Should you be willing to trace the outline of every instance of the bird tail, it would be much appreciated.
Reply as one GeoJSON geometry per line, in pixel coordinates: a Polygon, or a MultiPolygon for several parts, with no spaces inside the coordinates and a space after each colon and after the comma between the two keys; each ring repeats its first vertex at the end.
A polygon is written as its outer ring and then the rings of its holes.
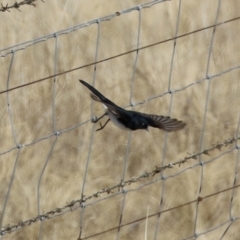
{"type": "Polygon", "coordinates": [[[99,101],[99,100],[104,102],[106,99],[101,93],[89,84],[86,82],[82,80],[79,80],[82,84],[86,86],[95,96],[96,94],[96,97],[93,97],[91,96],[94,100],[99,101]]]}
{"type": "Polygon", "coordinates": [[[82,84],[86,86],[92,93],[91,95],[90,93],[90,95],[93,100],[107,104],[108,104],[118,107],[118,106],[111,101],[105,97],[97,90],[86,82],[82,80],[79,80],[82,84]]]}

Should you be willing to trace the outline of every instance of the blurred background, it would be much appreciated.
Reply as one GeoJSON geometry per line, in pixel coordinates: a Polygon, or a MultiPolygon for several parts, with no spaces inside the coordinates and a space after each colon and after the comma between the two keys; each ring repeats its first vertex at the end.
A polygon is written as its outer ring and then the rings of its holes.
{"type": "MultiPolygon", "coordinates": [[[[0,45],[1,76],[0,85],[0,211],[1,239],[177,239],[239,239],[240,233],[239,173],[240,143],[240,0],[204,0],[200,1],[184,0],[159,1],[137,0],[118,1],[96,0],[81,0],[24,1],[16,8],[10,8],[16,1],[2,0],[0,19],[1,24],[0,45]],[[104,112],[103,105],[92,101],[86,88],[78,80],[85,80],[118,105],[127,109],[153,114],[169,116],[186,122],[187,126],[181,131],[167,133],[151,127],[149,132],[145,131],[126,132],[118,128],[110,122],[103,130],[95,132],[100,123],[92,124],[93,116],[101,116],[104,112]]],[[[106,117],[100,121],[105,123],[106,117]]]]}

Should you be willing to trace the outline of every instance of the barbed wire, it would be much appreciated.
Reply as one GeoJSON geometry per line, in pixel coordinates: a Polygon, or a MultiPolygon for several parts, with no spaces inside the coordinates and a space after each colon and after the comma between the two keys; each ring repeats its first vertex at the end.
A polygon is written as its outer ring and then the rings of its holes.
{"type": "MultiPolygon", "coordinates": [[[[213,150],[218,149],[220,152],[222,148],[237,142],[240,138],[239,136],[224,141],[220,143],[219,142],[215,144],[211,147],[207,148],[200,152],[191,154],[187,154],[190,155],[185,157],[184,158],[172,163],[170,163],[164,166],[157,166],[151,171],[145,171],[141,176],[131,178],[125,181],[121,181],[121,182],[115,185],[98,191],[88,196],[83,195],[80,199],[72,201],[66,205],[47,212],[44,214],[39,215],[31,219],[24,221],[19,222],[19,223],[14,225],[10,225],[6,227],[2,227],[1,232],[0,230],[0,235],[5,235],[6,233],[10,233],[18,230],[26,226],[28,226],[38,221],[41,221],[49,219],[61,214],[67,210],[72,211],[80,207],[84,208],[87,206],[87,202],[93,198],[97,199],[104,194],[110,195],[115,194],[114,190],[117,190],[119,194],[126,192],[124,188],[125,186],[133,184],[138,182],[143,179],[153,177],[158,174],[167,169],[173,168],[175,166],[180,166],[185,163],[192,159],[197,160],[199,156],[204,155],[209,155],[213,150]]],[[[211,194],[204,197],[199,197],[195,200],[190,202],[179,205],[178,207],[181,207],[192,202],[201,201],[201,199],[209,197],[228,190],[240,187],[240,184],[235,186],[222,190],[216,193],[211,194]]],[[[192,168],[201,165],[206,164],[206,162],[199,162],[190,168],[192,168]]],[[[240,146],[236,145],[231,151],[235,149],[240,149],[240,146]]],[[[168,209],[160,212],[169,211],[173,209],[168,209]]],[[[142,218],[138,221],[145,219],[146,218],[142,218]]],[[[151,215],[147,216],[151,218],[151,215]]],[[[126,224],[120,225],[125,226],[126,224]]],[[[82,239],[87,239],[86,237],[82,239]]]]}
{"type": "MultiPolygon", "coordinates": [[[[208,72],[212,50],[215,28],[220,25],[234,21],[239,20],[240,16],[218,23],[216,17],[215,24],[186,33],[178,36],[178,29],[180,18],[181,0],[179,2],[178,17],[176,23],[176,31],[174,37],[147,45],[139,48],[141,17],[141,8],[150,7],[163,1],[153,1],[119,12],[113,14],[102,18],[85,23],[30,41],[0,50],[0,52],[9,51],[0,55],[4,57],[11,53],[12,61],[17,51],[20,51],[51,38],[55,38],[54,75],[39,79],[29,83],[12,88],[8,88],[9,84],[7,85],[7,89],[1,92],[0,94],[5,93],[33,84],[90,66],[94,66],[93,79],[94,83],[97,72],[97,64],[135,52],[136,55],[131,84],[130,93],[130,106],[133,107],[140,104],[144,104],[149,101],[163,96],[167,94],[171,94],[169,108],[169,114],[171,114],[174,93],[181,91],[209,79],[207,90],[200,147],[198,153],[192,153],[177,161],[169,164],[164,164],[168,135],[166,134],[164,139],[162,159],[152,171],[146,171],[137,177],[124,180],[128,158],[128,151],[131,141],[131,134],[128,135],[127,145],[122,172],[122,180],[118,184],[98,191],[90,195],[85,195],[84,190],[90,157],[94,134],[94,127],[93,125],[90,140],[90,145],[84,172],[85,176],[82,185],[82,196],[79,194],[77,198],[64,206],[47,212],[42,214],[40,210],[41,202],[40,189],[42,185],[42,177],[43,175],[59,135],[77,128],[86,123],[93,120],[94,117],[81,123],[64,130],[57,131],[55,121],[56,121],[55,112],[55,78],[53,83],[52,102],[52,118],[53,130],[52,134],[45,136],[26,144],[18,144],[13,124],[11,117],[11,106],[8,101],[8,114],[10,118],[10,124],[12,128],[12,133],[16,146],[0,154],[8,153],[17,148],[19,156],[22,147],[28,146],[52,137],[55,137],[48,155],[38,180],[37,195],[37,203],[38,211],[35,217],[18,223],[14,225],[1,226],[0,236],[22,229],[24,227],[40,221],[39,240],[41,237],[43,224],[45,220],[54,218],[71,211],[81,208],[81,212],[79,215],[80,222],[79,226],[80,230],[86,217],[83,217],[84,210],[89,206],[117,195],[122,194],[122,199],[120,205],[120,217],[118,222],[116,222],[116,227],[84,237],[81,237],[81,231],[78,239],[88,239],[95,236],[118,229],[117,238],[121,228],[154,216],[159,216],[156,222],[155,235],[156,240],[161,213],[163,213],[196,202],[196,214],[193,220],[195,224],[192,236],[185,239],[190,239],[214,230],[225,224],[230,223],[228,227],[225,231],[222,236],[227,232],[233,222],[239,219],[232,216],[232,206],[230,206],[230,212],[228,220],[220,224],[201,233],[196,233],[196,229],[198,212],[198,203],[204,199],[224,192],[232,190],[232,194],[231,205],[234,193],[234,189],[238,188],[240,185],[236,185],[238,160],[236,162],[235,178],[233,186],[208,195],[202,196],[201,191],[195,196],[193,201],[183,203],[175,207],[166,209],[162,209],[162,202],[164,194],[164,186],[166,178],[175,177],[190,169],[200,166],[201,168],[199,188],[202,189],[203,173],[203,166],[236,149],[238,150],[238,155],[237,159],[239,159],[240,147],[237,142],[240,138],[239,133],[239,125],[235,137],[215,144],[211,147],[202,150],[209,95],[211,82],[210,80],[239,68],[240,64],[213,75],[209,76],[208,72]],[[164,43],[169,41],[174,41],[167,91],[137,103],[133,103],[131,99],[134,85],[134,74],[136,69],[139,51],[145,49],[164,43]],[[208,61],[205,76],[201,79],[178,89],[171,89],[171,78],[174,61],[176,41],[177,39],[211,28],[213,30],[211,42],[208,55],[208,61]],[[136,10],[139,12],[138,29],[137,39],[138,43],[135,49],[103,59],[98,60],[98,51],[100,36],[100,30],[101,22],[110,20],[125,13],[136,10]],[[58,36],[72,32],[84,27],[87,27],[93,24],[98,24],[98,30],[94,62],[72,69],[59,73],[56,72],[57,67],[58,43],[58,36]],[[159,198],[160,205],[156,212],[148,216],[124,223],[122,221],[126,196],[128,192],[135,191],[147,185],[153,184],[162,180],[163,184],[161,195],[159,198]],[[163,172],[169,169],[184,164],[191,160],[198,160],[197,163],[185,168],[170,176],[164,176],[163,172]],[[224,148],[235,143],[234,147],[207,161],[202,161],[200,157],[204,155],[209,156],[212,151],[216,149],[220,151],[224,148]],[[128,185],[137,183],[150,178],[147,182],[133,189],[127,189],[128,185]]],[[[3,223],[3,216],[7,205],[8,199],[15,173],[18,157],[17,155],[11,179],[6,196],[1,218],[0,223],[3,223]]],[[[219,12],[221,0],[218,0],[218,6],[217,17],[219,12]]],[[[11,63],[9,66],[9,72],[11,72],[11,63]]]]}
{"type": "MultiPolygon", "coordinates": [[[[3,12],[7,11],[10,12],[9,8],[10,9],[18,9],[16,10],[20,11],[20,7],[24,5],[29,5],[35,7],[36,7],[36,3],[34,3],[38,0],[26,0],[19,2],[15,1],[15,3],[11,5],[7,4],[5,6],[2,4],[1,3],[0,11],[3,12]]],[[[43,0],[40,1],[44,2],[43,0]]]]}

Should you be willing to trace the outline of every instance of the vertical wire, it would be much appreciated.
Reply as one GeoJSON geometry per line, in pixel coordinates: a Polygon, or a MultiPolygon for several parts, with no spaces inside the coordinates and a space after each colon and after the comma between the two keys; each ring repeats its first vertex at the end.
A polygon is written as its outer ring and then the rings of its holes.
{"type": "MultiPolygon", "coordinates": [[[[40,215],[40,196],[41,198],[40,191],[41,183],[43,175],[45,171],[47,165],[52,154],[52,152],[57,141],[59,135],[60,134],[56,132],[56,124],[55,107],[56,89],[56,76],[55,76],[53,80],[52,93],[52,118],[53,134],[54,132],[56,136],[49,153],[46,160],[39,178],[37,189],[37,199],[38,211],[38,215],[40,215]]],[[[56,75],[57,70],[58,49],[58,36],[55,34],[54,33],[55,41],[54,62],[54,75],[56,75]]],[[[38,240],[42,239],[43,223],[43,221],[41,221],[40,226],[38,240]]]]}
{"type": "Polygon", "coordinates": [[[234,195],[236,191],[236,189],[234,187],[236,185],[238,178],[239,165],[240,157],[240,145],[238,144],[239,140],[238,140],[240,129],[240,112],[239,110],[239,115],[238,124],[235,137],[237,140],[235,146],[235,147],[237,151],[236,156],[235,173],[233,182],[233,188],[232,190],[230,203],[229,210],[229,217],[231,222],[230,224],[225,231],[222,236],[221,239],[223,239],[223,238],[229,229],[235,219],[235,215],[234,217],[232,211],[234,195]]]}
{"type": "MultiPolygon", "coordinates": [[[[83,180],[81,193],[82,199],[84,198],[84,194],[86,182],[87,174],[91,157],[91,154],[92,148],[95,129],[95,125],[93,124],[91,132],[91,135],[89,149],[86,163],[83,180]]],[[[96,44],[95,61],[96,63],[98,59],[99,46],[100,40],[100,21],[97,22],[97,24],[98,28],[96,44]]],[[[81,238],[83,226],[84,216],[84,204],[82,204],[82,210],[80,216],[80,221],[79,225],[80,230],[79,234],[79,238],[81,238]]],[[[93,87],[95,84],[97,68],[97,64],[94,65],[93,82],[93,87]]],[[[92,100],[91,105],[91,116],[93,116],[94,109],[93,108],[94,104],[92,100]]]]}
{"type": "MultiPolygon", "coordinates": [[[[58,139],[58,136],[60,135],[56,135],[55,139],[49,152],[44,165],[42,171],[41,171],[38,183],[37,190],[37,203],[38,211],[38,215],[41,215],[40,208],[40,204],[41,206],[40,202],[41,198],[40,189],[43,176],[44,173],[46,169],[47,165],[48,164],[53,151],[55,145],[58,139]]],[[[38,239],[40,239],[38,240],[42,239],[42,235],[43,221],[41,221],[40,226],[38,239]]]]}
{"type": "MultiPolygon", "coordinates": [[[[18,146],[16,134],[14,127],[12,116],[12,112],[9,98],[9,93],[8,91],[6,95],[7,97],[7,105],[8,113],[10,121],[12,134],[14,141],[16,146],[18,146]]],[[[9,88],[10,77],[13,63],[14,59],[15,53],[16,52],[12,51],[12,57],[10,63],[8,74],[7,81],[6,89],[8,90],[9,88]]]]}
{"type": "MultiPolygon", "coordinates": [[[[179,24],[180,20],[181,6],[181,0],[179,0],[178,13],[176,27],[175,32],[175,36],[173,45],[172,56],[171,60],[169,76],[168,85],[168,91],[171,95],[169,109],[169,115],[171,115],[173,98],[173,92],[171,89],[171,83],[173,67],[175,54],[177,40],[176,39],[178,35],[179,24]]],[[[164,175],[163,170],[160,174],[160,175],[162,179],[162,185],[160,199],[159,208],[159,212],[161,212],[163,204],[163,201],[166,183],[166,178],[164,175]]],[[[165,133],[164,138],[163,149],[161,166],[164,166],[164,161],[166,156],[167,148],[168,133],[165,133]]],[[[159,233],[160,223],[159,225],[160,221],[161,214],[159,214],[157,220],[155,228],[154,237],[155,240],[157,239],[158,231],[159,233]]]]}
{"type": "Polygon", "coordinates": [[[2,213],[0,219],[0,229],[2,229],[2,226],[4,217],[7,204],[11,190],[13,183],[16,170],[19,157],[20,156],[21,148],[19,148],[18,151],[15,161],[11,177],[7,193],[4,203],[2,213]]]}
{"type": "Polygon", "coordinates": [[[179,27],[180,18],[181,8],[181,0],[179,0],[179,8],[178,12],[177,21],[175,32],[175,36],[173,45],[172,56],[171,60],[170,71],[168,85],[168,90],[170,93],[171,89],[171,86],[172,74],[174,59],[175,54],[176,50],[176,46],[178,33],[179,27]]]}
{"type": "MultiPolygon", "coordinates": [[[[132,77],[130,89],[130,105],[134,107],[132,103],[133,90],[134,86],[136,69],[137,69],[138,58],[139,56],[139,51],[137,50],[136,53],[134,64],[132,77]]],[[[121,181],[124,181],[127,169],[128,159],[130,146],[131,144],[131,137],[132,135],[131,130],[128,134],[128,142],[125,156],[124,160],[124,164],[122,176],[121,181]]],[[[121,226],[124,208],[125,207],[126,195],[127,194],[124,189],[123,187],[122,189],[123,193],[124,193],[122,202],[120,219],[119,220],[119,227],[117,233],[116,240],[118,240],[121,228],[120,226],[121,226]]],[[[138,28],[137,45],[137,49],[138,49],[139,48],[141,28],[141,21],[142,15],[141,8],[139,5],[138,10],[138,28]]]]}
{"type": "MultiPolygon", "coordinates": [[[[200,153],[203,149],[203,144],[205,131],[206,123],[206,119],[208,106],[210,93],[211,85],[211,80],[209,77],[209,68],[211,57],[214,39],[215,36],[216,26],[213,29],[212,36],[211,40],[210,45],[207,63],[206,73],[206,77],[208,80],[207,94],[206,95],[205,108],[203,122],[202,133],[200,143],[200,153]]],[[[200,180],[198,193],[198,197],[199,199],[202,189],[203,180],[204,168],[204,163],[200,160],[202,159],[202,155],[200,155],[199,160],[199,161],[201,168],[200,180]]],[[[196,212],[194,224],[194,235],[197,236],[196,230],[197,226],[198,214],[199,204],[199,200],[196,204],[196,212]]],[[[218,8],[216,13],[215,24],[217,23],[220,10],[221,2],[221,0],[219,0],[218,3],[218,8]]]]}
{"type": "MultiPolygon", "coordinates": [[[[19,149],[15,160],[9,186],[8,189],[4,203],[2,213],[0,219],[0,230],[2,227],[3,221],[7,204],[12,186],[14,179],[16,169],[20,153],[21,146],[18,144],[16,134],[14,127],[12,116],[12,111],[9,98],[9,93],[8,91],[6,97],[8,98],[6,99],[8,112],[9,117],[10,121],[11,128],[12,134],[16,147],[19,149]]],[[[9,89],[10,76],[11,74],[13,64],[15,53],[16,52],[12,51],[12,56],[9,67],[7,79],[6,89],[9,89]]]]}
{"type": "MultiPolygon", "coordinates": [[[[53,131],[55,134],[56,130],[56,118],[55,114],[56,114],[55,110],[55,106],[56,90],[56,78],[55,76],[53,80],[52,97],[52,117],[53,131]]],[[[57,69],[58,50],[58,37],[55,33],[55,46],[54,63],[54,75],[56,75],[57,69]]]]}

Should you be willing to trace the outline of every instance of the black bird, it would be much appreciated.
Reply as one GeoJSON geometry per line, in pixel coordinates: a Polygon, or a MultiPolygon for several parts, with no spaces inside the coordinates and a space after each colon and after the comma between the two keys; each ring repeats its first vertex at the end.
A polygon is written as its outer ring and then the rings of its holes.
{"type": "Polygon", "coordinates": [[[126,110],[118,106],[114,103],[105,97],[98,91],[93,87],[84,81],[83,80],[79,80],[82,84],[86,86],[92,93],[90,95],[93,100],[100,102],[106,107],[106,112],[99,118],[95,122],[99,121],[103,117],[107,115],[109,118],[103,126],[100,124],[101,127],[96,131],[103,129],[110,120],[118,127],[124,130],[133,130],[144,129],[148,131],[148,126],[161,129],[168,132],[179,130],[184,128],[186,125],[185,123],[176,119],[173,119],[168,116],[162,116],[142,113],[140,112],[126,110]]]}

